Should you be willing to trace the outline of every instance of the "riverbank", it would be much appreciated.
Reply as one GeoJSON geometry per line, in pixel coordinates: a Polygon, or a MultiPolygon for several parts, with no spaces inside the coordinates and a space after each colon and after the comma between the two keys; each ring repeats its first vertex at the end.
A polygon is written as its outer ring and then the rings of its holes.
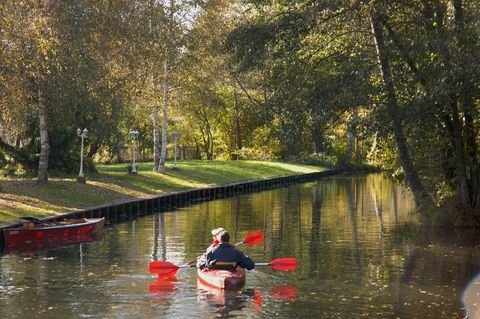
{"type": "Polygon", "coordinates": [[[0,179],[2,190],[0,194],[0,223],[12,221],[22,216],[44,217],[51,216],[74,210],[100,205],[130,200],[169,192],[222,185],[231,183],[289,175],[310,173],[322,171],[326,169],[322,167],[275,162],[245,161],[177,161],[177,169],[173,169],[173,164],[167,163],[165,174],[153,173],[153,163],[141,163],[137,175],[127,174],[127,164],[103,165],[97,165],[98,173],[87,175],[87,184],[80,184],[76,182],[76,176],[64,177],[51,177],[47,185],[37,185],[35,179],[18,179],[4,178],[0,179]]]}

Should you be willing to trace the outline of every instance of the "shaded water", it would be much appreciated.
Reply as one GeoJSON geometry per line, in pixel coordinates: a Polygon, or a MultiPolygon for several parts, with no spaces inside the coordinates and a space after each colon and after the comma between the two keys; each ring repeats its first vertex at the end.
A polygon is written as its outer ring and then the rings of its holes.
{"type": "Polygon", "coordinates": [[[402,188],[379,174],[356,176],[338,176],[311,183],[204,203],[172,212],[151,215],[105,228],[101,240],[30,253],[8,254],[0,257],[0,318],[26,318],[35,314],[35,318],[200,318],[223,317],[254,318],[462,318],[466,315],[461,299],[463,290],[480,270],[479,243],[474,234],[439,231],[435,232],[412,226],[416,224],[411,196],[402,188]],[[254,246],[241,246],[242,250],[258,262],[267,262],[280,257],[297,257],[298,269],[293,272],[276,271],[267,266],[249,272],[246,285],[241,292],[226,295],[198,288],[195,269],[179,269],[176,278],[158,279],[148,271],[149,261],[166,259],[178,265],[193,260],[210,244],[209,230],[221,225],[229,230],[235,242],[241,240],[248,233],[258,229],[264,233],[265,241],[254,246]]]}

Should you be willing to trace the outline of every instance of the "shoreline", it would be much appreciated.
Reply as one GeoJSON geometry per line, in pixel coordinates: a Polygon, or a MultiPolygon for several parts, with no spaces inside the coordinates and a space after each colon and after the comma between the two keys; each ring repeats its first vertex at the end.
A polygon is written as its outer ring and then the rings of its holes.
{"type": "Polygon", "coordinates": [[[44,218],[69,212],[99,206],[109,205],[162,195],[166,193],[206,188],[281,176],[309,173],[323,171],[325,167],[279,162],[245,161],[204,161],[192,160],[179,162],[180,169],[173,169],[172,165],[168,165],[165,173],[160,174],[153,171],[153,163],[142,163],[136,175],[127,174],[124,164],[98,165],[98,173],[88,175],[87,183],[83,184],[77,182],[74,176],[62,176],[50,177],[48,184],[40,185],[32,178],[0,178],[2,189],[0,193],[0,223],[12,222],[23,216],[29,216],[37,218],[44,218]]]}
{"type": "MultiPolygon", "coordinates": [[[[70,211],[66,211],[62,213],[45,217],[40,220],[45,221],[56,221],[68,218],[92,218],[105,217],[107,224],[111,224],[151,214],[168,211],[202,202],[231,197],[243,194],[251,193],[288,186],[295,184],[318,180],[330,176],[335,175],[344,171],[337,169],[327,169],[322,171],[300,174],[295,174],[248,181],[208,187],[177,191],[167,192],[161,194],[142,197],[131,199],[125,199],[86,208],[70,211]]],[[[3,229],[19,226],[22,222],[18,219],[16,220],[0,224],[0,230],[3,234],[3,229]]],[[[3,247],[3,235],[0,238],[0,247],[3,247]]]]}

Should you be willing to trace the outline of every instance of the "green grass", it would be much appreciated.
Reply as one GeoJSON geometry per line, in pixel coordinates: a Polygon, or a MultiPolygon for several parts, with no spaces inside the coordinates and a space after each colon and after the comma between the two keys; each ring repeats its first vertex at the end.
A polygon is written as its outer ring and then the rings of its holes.
{"type": "Polygon", "coordinates": [[[2,190],[0,194],[0,223],[17,219],[22,216],[43,217],[77,209],[84,208],[167,192],[190,189],[279,176],[314,172],[324,170],[320,167],[274,162],[244,161],[177,161],[178,170],[173,170],[173,163],[167,163],[165,173],[161,174],[152,172],[153,163],[141,163],[137,175],[127,174],[127,164],[103,165],[97,165],[98,173],[87,175],[87,184],[80,184],[76,182],[76,176],[63,178],[51,177],[47,185],[37,185],[34,179],[14,179],[6,178],[0,179],[2,190]]]}

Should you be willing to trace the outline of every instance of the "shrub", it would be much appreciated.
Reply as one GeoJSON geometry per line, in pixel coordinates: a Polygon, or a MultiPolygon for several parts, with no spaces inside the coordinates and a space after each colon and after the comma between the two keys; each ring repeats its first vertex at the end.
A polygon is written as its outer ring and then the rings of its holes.
{"type": "Polygon", "coordinates": [[[323,166],[332,167],[337,165],[338,164],[338,160],[336,156],[332,155],[328,155],[324,153],[301,153],[300,156],[300,162],[309,165],[323,166]]]}
{"type": "Polygon", "coordinates": [[[244,147],[241,149],[236,151],[235,154],[236,154],[238,159],[241,160],[251,160],[272,161],[278,158],[277,157],[268,147],[250,148],[244,147]]]}

